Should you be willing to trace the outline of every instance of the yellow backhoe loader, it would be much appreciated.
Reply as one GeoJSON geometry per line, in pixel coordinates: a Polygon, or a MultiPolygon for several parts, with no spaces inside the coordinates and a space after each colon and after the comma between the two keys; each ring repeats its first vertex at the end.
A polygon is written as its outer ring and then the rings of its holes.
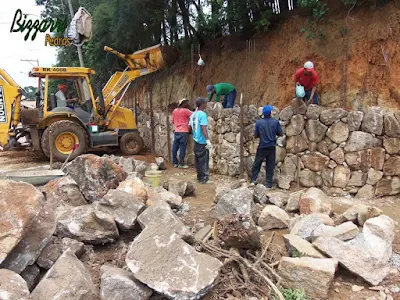
{"type": "Polygon", "coordinates": [[[41,151],[50,158],[50,147],[54,158],[63,162],[70,155],[69,161],[93,148],[109,146],[119,146],[124,155],[133,155],[138,153],[143,146],[143,141],[137,129],[137,125],[133,111],[119,106],[130,84],[137,78],[157,71],[174,63],[180,54],[173,48],[157,45],[126,55],[106,46],[104,50],[112,53],[124,60],[128,67],[122,72],[116,72],[109,80],[102,90],[97,91],[99,96],[95,99],[89,78],[96,72],[88,68],[62,67],[34,67],[29,75],[38,78],[39,84],[35,109],[21,109],[21,100],[23,91],[11,77],[4,70],[0,68],[0,145],[5,149],[10,149],[17,144],[18,140],[24,137],[31,144],[35,151],[41,151]],[[56,91],[49,91],[49,80],[66,80],[74,83],[78,96],[76,102],[72,107],[65,99],[56,96],[56,91]]]}

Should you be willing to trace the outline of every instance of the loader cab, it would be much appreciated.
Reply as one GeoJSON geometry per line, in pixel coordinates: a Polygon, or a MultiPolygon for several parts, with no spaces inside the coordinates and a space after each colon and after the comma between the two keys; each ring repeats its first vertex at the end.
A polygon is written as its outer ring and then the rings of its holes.
{"type": "Polygon", "coordinates": [[[35,67],[30,74],[31,77],[37,77],[39,82],[39,90],[41,93],[37,95],[36,103],[41,119],[45,119],[52,116],[65,114],[77,116],[83,124],[88,124],[93,118],[97,114],[96,110],[94,94],[90,82],[90,75],[94,74],[93,70],[86,68],[47,68],[35,67]],[[65,88],[60,88],[60,86],[65,88]]]}

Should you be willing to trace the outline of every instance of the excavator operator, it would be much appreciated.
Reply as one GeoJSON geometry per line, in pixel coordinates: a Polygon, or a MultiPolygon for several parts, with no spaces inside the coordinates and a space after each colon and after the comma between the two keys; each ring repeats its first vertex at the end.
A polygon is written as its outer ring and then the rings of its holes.
{"type": "Polygon", "coordinates": [[[79,98],[73,98],[67,99],[66,94],[67,96],[68,90],[68,89],[67,85],[61,84],[59,84],[57,93],[55,95],[57,102],[62,102],[66,101],[66,105],[70,106],[71,105],[75,103],[79,103],[79,98]]]}

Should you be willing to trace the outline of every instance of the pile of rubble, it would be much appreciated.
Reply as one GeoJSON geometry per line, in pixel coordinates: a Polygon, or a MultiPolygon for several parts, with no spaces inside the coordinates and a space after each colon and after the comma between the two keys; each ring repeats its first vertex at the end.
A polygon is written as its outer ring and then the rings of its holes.
{"type": "Polygon", "coordinates": [[[219,260],[197,250],[184,240],[193,238],[192,233],[173,212],[172,208],[179,209],[184,203],[182,198],[195,192],[193,182],[177,182],[172,179],[164,183],[164,187],[154,189],[144,184],[140,177],[147,168],[141,162],[128,158],[105,158],[90,154],[80,156],[67,165],[68,176],[50,182],[39,190],[30,184],[4,180],[0,182],[0,205],[2,212],[0,219],[2,234],[0,238],[0,294],[2,298],[23,300],[28,299],[72,299],[149,299],[153,295],[161,294],[173,299],[197,299],[207,293],[214,285],[222,264],[219,260]],[[112,264],[105,264],[101,266],[99,274],[92,274],[87,265],[80,260],[90,247],[105,247],[116,242],[128,233],[133,236],[125,257],[125,267],[121,268],[112,264]],[[100,277],[99,288],[92,279],[96,277],[100,277]]]}
{"type": "MultiPolygon", "coordinates": [[[[308,189],[290,193],[276,190],[268,190],[262,185],[256,185],[253,190],[245,185],[235,187],[220,187],[217,192],[215,209],[219,224],[214,235],[215,239],[223,246],[233,247],[243,249],[257,247],[257,232],[278,229],[289,229],[289,234],[282,235],[289,257],[282,256],[277,262],[271,261],[270,266],[277,265],[276,275],[279,276],[278,280],[283,287],[298,289],[304,289],[309,299],[326,299],[332,283],[339,266],[344,268],[364,279],[368,283],[374,286],[378,285],[391,272],[392,245],[395,233],[395,222],[376,207],[364,205],[355,205],[351,207],[341,215],[333,214],[332,207],[332,199],[321,190],[313,187],[308,189]],[[240,216],[243,226],[239,228],[231,226],[231,232],[222,225],[232,224],[232,216],[240,216]],[[256,220],[255,224],[248,220],[256,220]]],[[[268,250],[269,242],[264,250],[268,250]]]]}
{"type": "Polygon", "coordinates": [[[146,185],[141,178],[149,165],[131,158],[103,157],[90,154],[80,156],[67,165],[68,176],[54,180],[39,189],[25,183],[0,180],[0,227],[2,231],[0,238],[0,295],[10,299],[24,300],[77,299],[173,299],[182,300],[199,299],[207,294],[233,299],[284,299],[280,287],[304,289],[310,299],[325,299],[339,265],[346,268],[372,285],[377,285],[389,274],[395,223],[377,208],[363,205],[355,205],[341,215],[332,216],[331,199],[321,190],[313,188],[292,193],[270,190],[261,185],[250,188],[243,181],[231,186],[218,186],[215,198],[216,221],[194,233],[184,225],[175,212],[181,211],[186,204],[184,198],[195,194],[195,185],[191,182],[170,178],[156,189],[146,185]],[[98,268],[93,268],[90,257],[108,247],[118,252],[122,262],[104,260],[98,268]],[[289,228],[290,233],[283,236],[287,251],[274,244],[273,240],[279,238],[272,230],[289,228]],[[121,248],[112,246],[126,240],[129,242],[121,248]],[[262,240],[269,235],[268,241],[262,240]]]}

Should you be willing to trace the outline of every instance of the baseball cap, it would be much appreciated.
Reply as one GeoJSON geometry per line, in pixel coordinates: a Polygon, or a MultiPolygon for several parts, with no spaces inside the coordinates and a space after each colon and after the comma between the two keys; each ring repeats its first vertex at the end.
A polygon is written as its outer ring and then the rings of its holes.
{"type": "Polygon", "coordinates": [[[263,107],[263,115],[267,115],[266,116],[271,114],[272,110],[273,110],[273,106],[271,105],[267,105],[263,107]]]}
{"type": "Polygon", "coordinates": [[[63,84],[59,84],[58,87],[60,89],[67,89],[68,88],[67,85],[63,84]]]}
{"type": "Polygon", "coordinates": [[[206,89],[208,94],[209,94],[213,93],[214,89],[214,86],[212,85],[207,85],[206,89]]]}
{"type": "Polygon", "coordinates": [[[309,61],[308,61],[304,64],[304,68],[307,69],[314,69],[314,66],[313,62],[309,61]]]}
{"type": "Polygon", "coordinates": [[[178,102],[178,105],[181,106],[183,102],[188,101],[190,101],[188,99],[184,98],[182,100],[181,98],[178,102]]]}
{"type": "Polygon", "coordinates": [[[208,99],[206,98],[200,97],[196,99],[196,106],[199,107],[203,104],[208,102],[208,99]]]}

